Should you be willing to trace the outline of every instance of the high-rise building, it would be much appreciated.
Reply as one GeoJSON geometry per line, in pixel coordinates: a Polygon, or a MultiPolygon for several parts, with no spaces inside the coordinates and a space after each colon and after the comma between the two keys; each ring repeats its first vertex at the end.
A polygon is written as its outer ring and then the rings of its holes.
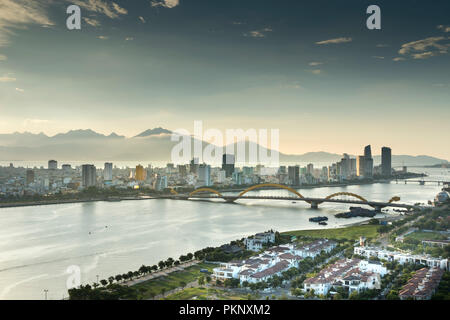
{"type": "Polygon", "coordinates": [[[296,166],[289,166],[288,169],[288,176],[289,184],[297,186],[298,185],[300,185],[300,169],[298,165],[296,166]]]}
{"type": "Polygon", "coordinates": [[[88,187],[95,186],[96,186],[96,179],[97,177],[96,172],[96,168],[94,165],[90,165],[86,164],[87,165],[82,165],[82,186],[86,188],[88,187]]]}
{"type": "Polygon", "coordinates": [[[55,160],[49,160],[48,163],[48,169],[51,170],[56,170],[58,166],[57,165],[57,161],[55,160]]]}
{"type": "Polygon", "coordinates": [[[198,158],[193,158],[190,163],[190,173],[195,174],[199,173],[198,172],[199,160],[198,158]]]}
{"type": "Polygon", "coordinates": [[[34,183],[35,178],[35,174],[33,170],[27,170],[26,173],[26,182],[28,186],[29,184],[34,183]]]}
{"type": "Polygon", "coordinates": [[[200,164],[198,170],[198,184],[201,186],[211,186],[211,169],[210,165],[202,164],[200,164]]]}
{"type": "Polygon", "coordinates": [[[112,181],[113,179],[113,164],[108,162],[104,164],[104,171],[103,173],[104,177],[104,181],[112,181]]]}
{"type": "Polygon", "coordinates": [[[231,177],[234,171],[235,167],[235,159],[234,155],[228,154],[223,154],[222,161],[222,168],[226,173],[226,177],[231,177]]]}
{"type": "Polygon", "coordinates": [[[373,176],[373,160],[371,150],[371,146],[369,145],[367,145],[364,150],[364,177],[367,178],[372,178],[373,176]]]}
{"type": "Polygon", "coordinates": [[[142,165],[138,165],[136,166],[135,175],[135,180],[138,181],[145,181],[146,177],[146,171],[142,165]]]}
{"type": "Polygon", "coordinates": [[[356,161],[357,176],[361,178],[364,178],[365,176],[365,157],[363,156],[357,156],[356,161]]]}
{"type": "Polygon", "coordinates": [[[161,191],[167,188],[168,186],[167,176],[163,176],[159,174],[157,174],[154,180],[154,189],[161,191]]]}
{"type": "Polygon", "coordinates": [[[178,170],[178,174],[179,173],[181,177],[185,177],[187,174],[187,169],[186,165],[177,165],[178,170]]]}
{"type": "Polygon", "coordinates": [[[385,176],[391,176],[392,172],[392,161],[391,148],[387,147],[383,147],[381,151],[382,155],[381,154],[381,159],[382,175],[385,176]]]}
{"type": "Polygon", "coordinates": [[[66,173],[71,171],[72,168],[70,164],[63,164],[62,166],[62,170],[66,173]]]}
{"type": "Polygon", "coordinates": [[[307,165],[306,170],[307,174],[312,175],[314,174],[314,165],[311,163],[307,165]]]}

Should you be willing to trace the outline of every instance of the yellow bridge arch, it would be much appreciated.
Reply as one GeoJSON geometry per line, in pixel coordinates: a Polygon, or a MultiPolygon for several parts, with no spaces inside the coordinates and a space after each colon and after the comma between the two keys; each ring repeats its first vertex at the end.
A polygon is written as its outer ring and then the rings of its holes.
{"type": "Polygon", "coordinates": [[[325,198],[327,200],[336,197],[344,195],[345,196],[350,196],[358,199],[364,202],[369,202],[368,200],[363,197],[353,193],[345,192],[339,192],[330,195],[325,198]]]}
{"type": "Polygon", "coordinates": [[[294,189],[284,185],[278,184],[268,183],[264,183],[266,184],[260,184],[252,186],[246,189],[240,193],[237,197],[238,198],[242,197],[242,196],[248,192],[253,190],[262,188],[267,187],[273,187],[287,190],[295,194],[300,198],[305,198],[305,197],[294,189]]]}
{"type": "Polygon", "coordinates": [[[193,196],[193,195],[198,193],[205,192],[213,193],[217,195],[222,198],[223,198],[223,195],[219,192],[211,188],[200,188],[195,190],[189,194],[189,197],[193,196]]]}

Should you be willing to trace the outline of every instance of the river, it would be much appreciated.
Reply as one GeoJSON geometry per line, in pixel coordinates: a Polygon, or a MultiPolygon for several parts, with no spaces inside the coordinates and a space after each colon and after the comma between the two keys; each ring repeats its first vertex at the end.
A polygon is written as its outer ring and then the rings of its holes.
{"type": "MultiPolygon", "coordinates": [[[[176,259],[181,255],[209,246],[215,246],[262,231],[270,229],[282,231],[317,228],[322,227],[307,220],[312,216],[325,215],[329,218],[327,229],[363,221],[365,218],[337,219],[333,215],[349,208],[345,204],[321,204],[318,210],[311,210],[306,203],[270,200],[241,200],[236,204],[214,203],[202,201],[141,200],[135,201],[82,203],[0,209],[0,299],[44,299],[44,289],[48,290],[48,299],[61,299],[67,296],[66,282],[69,276],[65,271],[71,266],[78,266],[81,271],[81,283],[93,283],[98,275],[100,279],[138,269],[141,264],[151,265],[169,257],[176,259]]],[[[433,199],[442,187],[435,184],[407,184],[393,182],[389,183],[341,187],[329,187],[299,190],[304,196],[321,197],[340,191],[352,192],[374,201],[387,201],[393,196],[400,196],[402,203],[426,202],[433,199]]],[[[429,180],[436,178],[450,180],[448,169],[420,169],[429,173],[429,180]]],[[[247,194],[288,195],[287,190],[260,190],[247,194]]]]}

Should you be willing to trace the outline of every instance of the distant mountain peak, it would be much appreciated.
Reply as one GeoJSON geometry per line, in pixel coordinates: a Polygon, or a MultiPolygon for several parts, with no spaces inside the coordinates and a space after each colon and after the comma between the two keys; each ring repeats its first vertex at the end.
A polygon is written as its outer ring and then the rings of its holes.
{"type": "Polygon", "coordinates": [[[135,136],[136,137],[146,137],[154,135],[167,134],[171,134],[172,132],[172,131],[165,129],[161,127],[157,127],[159,128],[149,129],[135,136]]]}

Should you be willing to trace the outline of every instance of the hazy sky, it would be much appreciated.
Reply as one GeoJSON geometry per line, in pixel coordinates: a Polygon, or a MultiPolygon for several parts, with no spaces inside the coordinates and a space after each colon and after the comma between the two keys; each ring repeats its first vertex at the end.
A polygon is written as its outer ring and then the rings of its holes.
{"type": "Polygon", "coordinates": [[[140,0],[0,0],[0,133],[19,131],[42,132],[51,135],[73,129],[88,128],[107,134],[114,132],[130,137],[152,127],[192,129],[194,120],[202,120],[206,128],[280,128],[280,149],[286,153],[302,153],[310,151],[361,153],[363,145],[372,144],[375,155],[383,145],[391,146],[395,154],[426,154],[450,159],[450,58],[450,1],[355,1],[173,0],[158,1],[140,0]],[[69,31],[66,27],[66,7],[73,3],[82,7],[82,31],[69,31]],[[381,7],[382,30],[366,29],[366,7],[374,3],[381,7]]]}

